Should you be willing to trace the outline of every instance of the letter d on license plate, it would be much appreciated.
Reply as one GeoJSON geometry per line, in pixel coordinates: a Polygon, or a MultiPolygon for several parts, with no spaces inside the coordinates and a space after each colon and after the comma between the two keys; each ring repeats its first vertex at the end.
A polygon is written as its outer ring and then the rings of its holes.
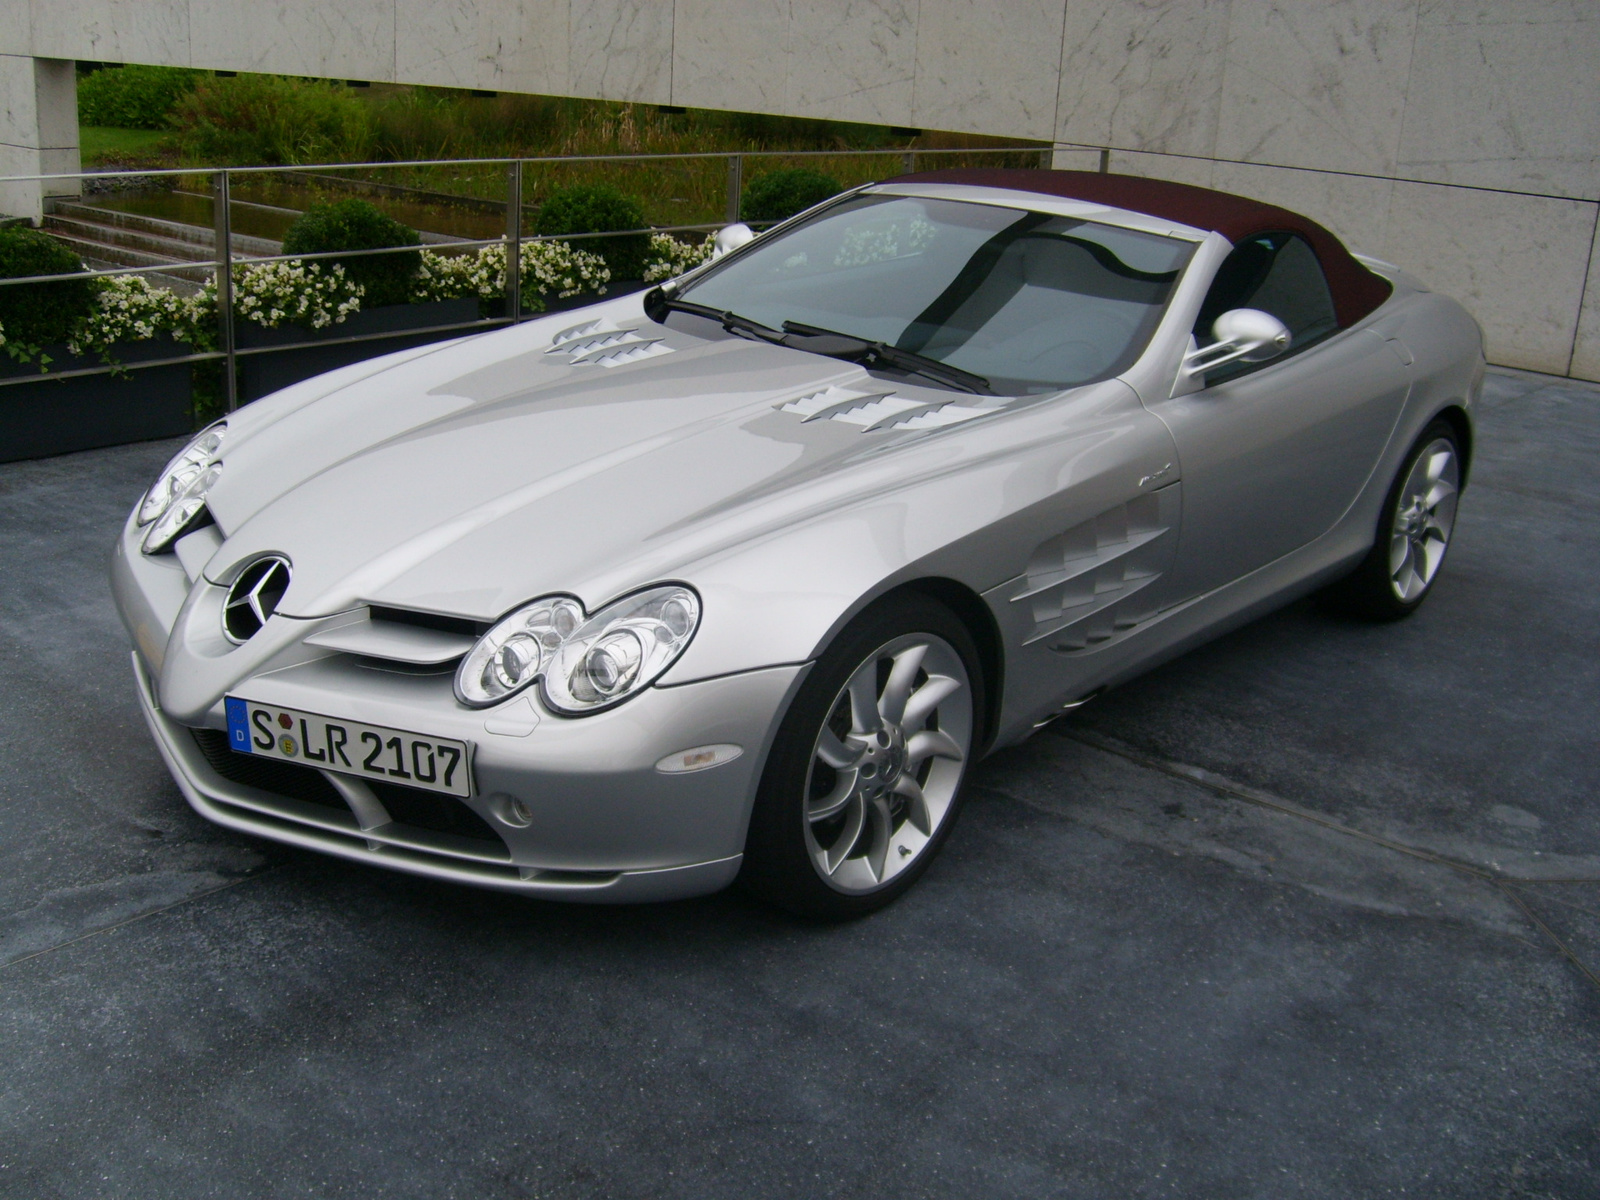
{"type": "Polygon", "coordinates": [[[225,701],[231,750],[356,776],[465,797],[471,796],[470,744],[265,704],[229,696],[225,701]]]}

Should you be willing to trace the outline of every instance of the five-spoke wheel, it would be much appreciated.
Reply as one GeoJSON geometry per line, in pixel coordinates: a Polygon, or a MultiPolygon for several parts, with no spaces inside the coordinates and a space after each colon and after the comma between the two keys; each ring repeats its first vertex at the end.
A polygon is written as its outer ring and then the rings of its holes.
{"type": "Polygon", "coordinates": [[[1373,619],[1392,620],[1409,615],[1424,601],[1438,578],[1451,539],[1462,475],[1462,462],[1457,433],[1450,423],[1439,419],[1426,428],[1400,467],[1381,512],[1372,550],[1352,574],[1329,589],[1328,598],[1344,608],[1373,619]]]}

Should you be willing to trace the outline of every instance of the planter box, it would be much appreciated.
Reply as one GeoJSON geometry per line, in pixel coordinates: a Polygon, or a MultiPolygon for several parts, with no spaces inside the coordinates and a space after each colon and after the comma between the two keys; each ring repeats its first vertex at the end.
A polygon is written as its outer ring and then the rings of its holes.
{"type": "Polygon", "coordinates": [[[479,319],[477,299],[467,299],[409,305],[387,306],[356,312],[343,322],[316,331],[293,325],[270,329],[240,318],[235,325],[236,344],[242,348],[285,346],[282,351],[240,357],[240,401],[245,403],[321,373],[391,352],[464,335],[469,331],[437,328],[479,319]],[[364,342],[291,348],[293,343],[332,341],[347,337],[374,334],[388,335],[364,342]]]}
{"type": "Polygon", "coordinates": [[[21,365],[0,354],[0,380],[27,379],[0,387],[0,462],[46,457],[76,451],[187,434],[194,428],[191,407],[191,366],[187,363],[138,370],[133,364],[185,355],[191,348],[164,335],[158,338],[114,347],[113,357],[130,368],[125,376],[107,374],[63,379],[54,377],[54,372],[101,366],[100,359],[70,355],[63,347],[48,347],[51,374],[40,375],[37,364],[21,365]]]}

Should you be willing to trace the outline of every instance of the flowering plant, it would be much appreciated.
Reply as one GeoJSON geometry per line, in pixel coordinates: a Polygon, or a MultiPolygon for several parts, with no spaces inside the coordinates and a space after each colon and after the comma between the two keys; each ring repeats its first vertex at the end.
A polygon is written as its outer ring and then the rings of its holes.
{"type": "Polygon", "coordinates": [[[242,317],[268,328],[294,324],[320,329],[345,320],[348,315],[359,310],[364,289],[348,277],[342,265],[294,260],[242,265],[234,270],[235,311],[242,317]]]}
{"type": "MultiPolygon", "coordinates": [[[[603,293],[612,276],[602,256],[555,241],[524,242],[520,252],[522,304],[525,311],[541,311],[546,297],[553,292],[561,299],[586,292],[603,293]]],[[[506,265],[504,244],[494,244],[480,248],[475,254],[445,254],[423,249],[422,264],[413,282],[412,299],[416,302],[477,297],[482,303],[504,298],[506,265]]]]}
{"type": "Polygon", "coordinates": [[[685,243],[670,235],[657,233],[651,235],[643,280],[648,283],[676,277],[698,266],[710,258],[714,245],[714,235],[708,235],[698,244],[685,243]]]}
{"type": "Polygon", "coordinates": [[[153,285],[141,275],[118,275],[101,279],[94,311],[81,323],[68,343],[68,350],[77,355],[97,354],[108,363],[110,350],[115,343],[151,339],[162,333],[176,331],[186,320],[186,302],[171,290],[153,285]]]}

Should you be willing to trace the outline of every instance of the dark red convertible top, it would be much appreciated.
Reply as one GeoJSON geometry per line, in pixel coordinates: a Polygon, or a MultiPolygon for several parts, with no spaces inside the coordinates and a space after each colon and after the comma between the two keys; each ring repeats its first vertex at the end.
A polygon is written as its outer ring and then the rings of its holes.
{"type": "Polygon", "coordinates": [[[1374,311],[1390,295],[1392,285],[1360,264],[1333,234],[1310,219],[1279,207],[1229,193],[1169,181],[1114,174],[1042,169],[958,169],[897,176],[892,183],[938,183],[1002,188],[1051,195],[1132,210],[1221,234],[1235,244],[1260,233],[1283,231],[1299,234],[1311,245],[1326,275],[1340,327],[1347,327],[1374,311]]]}

